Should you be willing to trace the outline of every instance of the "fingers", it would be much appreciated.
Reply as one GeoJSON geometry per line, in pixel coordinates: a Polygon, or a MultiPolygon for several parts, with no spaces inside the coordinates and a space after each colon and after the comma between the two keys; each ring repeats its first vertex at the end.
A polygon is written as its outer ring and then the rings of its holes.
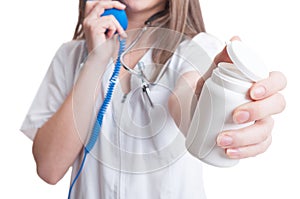
{"type": "Polygon", "coordinates": [[[287,83],[286,77],[280,72],[274,71],[275,72],[271,72],[269,78],[261,81],[254,84],[250,90],[250,97],[254,100],[259,100],[270,96],[285,88],[287,83]]]}
{"type": "Polygon", "coordinates": [[[118,1],[104,0],[100,1],[86,1],[85,17],[83,23],[84,32],[87,44],[88,52],[90,52],[108,39],[112,38],[117,31],[123,38],[127,37],[126,33],[122,27],[113,15],[101,16],[105,9],[115,8],[118,9],[125,9],[126,6],[118,1]]]}
{"type": "MultiPolygon", "coordinates": [[[[285,109],[286,103],[284,97],[278,92],[286,88],[287,81],[284,75],[280,72],[271,72],[268,78],[253,84],[253,85],[250,89],[249,94],[252,101],[236,108],[233,113],[233,118],[234,122],[239,124],[256,121],[254,124],[242,129],[223,132],[218,136],[217,141],[218,146],[224,148],[227,155],[231,158],[237,159],[251,157],[264,152],[269,146],[271,144],[272,138],[271,134],[274,122],[270,115],[280,113],[285,109]]],[[[226,46],[222,52],[217,55],[214,61],[217,64],[221,62],[227,62],[232,63],[227,53],[226,46]]],[[[237,37],[233,37],[232,40],[240,39],[237,37]]]]}
{"type": "Polygon", "coordinates": [[[226,149],[226,153],[229,158],[234,159],[241,159],[245,158],[254,157],[260,154],[265,152],[271,144],[272,141],[272,137],[270,135],[265,141],[260,143],[256,145],[252,145],[244,147],[230,149],[226,149]]]}
{"type": "Polygon", "coordinates": [[[274,120],[270,117],[267,118],[256,122],[255,123],[255,124],[249,126],[241,129],[235,130],[230,130],[223,132],[218,136],[217,140],[217,144],[222,147],[225,148],[233,148],[240,147],[257,144],[267,139],[274,126],[274,120]]]}
{"type": "Polygon", "coordinates": [[[278,72],[271,72],[269,78],[261,81],[254,84],[250,90],[250,96],[256,100],[249,103],[244,104],[236,108],[233,113],[233,120],[237,123],[242,123],[259,120],[268,116],[282,112],[285,108],[286,104],[285,98],[278,92],[286,87],[286,79],[282,73],[278,72]]]}
{"type": "Polygon", "coordinates": [[[286,104],[285,100],[282,94],[278,93],[277,93],[263,100],[255,101],[242,105],[233,111],[233,120],[237,123],[242,123],[259,120],[269,116],[275,114],[282,112],[285,108],[286,104]]]}
{"type": "Polygon", "coordinates": [[[99,19],[99,23],[104,29],[104,34],[105,32],[108,39],[110,39],[117,31],[123,38],[127,37],[127,36],[124,30],[120,24],[119,23],[114,16],[110,15],[108,16],[104,16],[99,19]]]}
{"type": "Polygon", "coordinates": [[[237,40],[241,41],[241,38],[238,36],[237,35],[233,36],[230,40],[231,41],[237,40]]]}
{"type": "Polygon", "coordinates": [[[282,90],[286,85],[286,80],[283,74],[279,72],[271,72],[269,78],[254,84],[250,91],[250,96],[255,92],[257,100],[240,106],[233,111],[233,120],[239,124],[253,121],[257,121],[254,124],[242,129],[223,132],[217,137],[217,144],[225,149],[227,155],[231,158],[237,159],[251,157],[264,152],[268,148],[272,141],[271,134],[274,123],[273,119],[269,116],[283,111],[285,107],[285,99],[278,91],[282,90]],[[262,86],[264,88],[264,92],[260,91],[253,91],[256,89],[261,89],[262,86]],[[259,98],[256,94],[260,94],[259,98]]]}
{"type": "Polygon", "coordinates": [[[223,132],[218,136],[217,141],[217,145],[225,149],[227,155],[231,158],[243,158],[255,156],[261,153],[265,152],[271,143],[272,139],[271,134],[272,128],[273,130],[274,122],[270,116],[266,118],[258,121],[254,124],[244,128],[243,129],[227,131],[223,132]]]}

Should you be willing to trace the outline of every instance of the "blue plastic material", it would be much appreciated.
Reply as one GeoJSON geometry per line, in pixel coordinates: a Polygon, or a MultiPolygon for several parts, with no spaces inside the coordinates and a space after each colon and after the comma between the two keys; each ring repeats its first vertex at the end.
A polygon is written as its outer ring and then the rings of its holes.
{"type": "Polygon", "coordinates": [[[128,21],[127,16],[125,10],[120,10],[113,8],[112,9],[108,9],[104,11],[104,13],[100,16],[106,16],[111,15],[115,16],[115,17],[120,24],[123,28],[125,30],[127,29],[128,25],[128,21]]]}

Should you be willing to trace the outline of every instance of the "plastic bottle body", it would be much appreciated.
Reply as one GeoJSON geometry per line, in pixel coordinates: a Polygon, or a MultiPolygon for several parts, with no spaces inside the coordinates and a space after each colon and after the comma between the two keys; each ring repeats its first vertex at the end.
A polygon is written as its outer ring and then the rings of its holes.
{"type": "Polygon", "coordinates": [[[246,78],[238,71],[236,69],[233,64],[223,63],[214,70],[212,75],[204,84],[189,130],[186,141],[186,147],[190,153],[199,159],[208,164],[220,167],[228,167],[236,165],[239,160],[231,159],[225,154],[225,150],[216,144],[216,140],[219,133],[223,131],[242,128],[253,123],[239,124],[234,123],[232,116],[234,109],[240,105],[251,101],[248,96],[248,89],[252,86],[252,82],[246,78]]]}

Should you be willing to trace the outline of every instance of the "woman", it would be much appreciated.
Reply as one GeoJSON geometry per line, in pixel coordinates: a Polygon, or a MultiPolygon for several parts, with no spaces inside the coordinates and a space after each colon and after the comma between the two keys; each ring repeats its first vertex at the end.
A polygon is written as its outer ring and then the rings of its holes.
{"type": "MultiPolygon", "coordinates": [[[[116,32],[123,38],[127,37],[127,44],[132,43],[137,30],[145,26],[145,22],[150,19],[149,26],[168,29],[177,32],[165,40],[172,44],[170,48],[176,51],[167,51],[156,47],[152,50],[138,49],[146,44],[139,45],[124,58],[129,67],[136,69],[136,64],[144,68],[149,81],[154,82],[161,76],[156,86],[151,87],[150,101],[156,106],[152,110],[141,97],[144,92],[140,88],[142,80],[121,68],[118,84],[111,103],[105,114],[100,136],[90,155],[86,158],[86,164],[74,186],[71,198],[173,198],[205,198],[202,181],[201,162],[184,151],[184,134],[189,126],[192,102],[200,92],[204,81],[208,78],[213,67],[221,61],[230,61],[225,50],[220,52],[218,47],[210,47],[211,42],[220,47],[217,40],[206,34],[198,0],[128,0],[116,1],[104,0],[84,2],[80,0],[80,12],[74,40],[61,46],[53,60],[45,78],[21,129],[26,134],[33,139],[33,153],[37,166],[38,175],[48,183],[55,184],[62,178],[71,166],[73,166],[72,180],[77,175],[83,156],[83,147],[89,135],[94,103],[94,90],[101,94],[97,97],[102,101],[109,78],[109,74],[104,66],[113,64],[109,59],[112,51],[107,44],[116,32]],[[209,55],[216,55],[213,66],[203,75],[198,74],[192,67],[182,64],[175,55],[179,48],[184,48],[186,37],[193,37],[201,33],[200,44],[209,55]],[[125,9],[128,17],[128,29],[127,35],[116,19],[111,16],[98,17],[108,8],[125,9]],[[99,89],[91,79],[102,78],[99,89]],[[81,63],[85,61],[87,53],[89,55],[83,68],[81,63]],[[123,122],[130,119],[129,127],[123,122]]],[[[286,79],[280,72],[272,72],[268,78],[253,85],[249,92],[253,102],[238,107],[233,114],[234,121],[240,123],[256,121],[253,125],[240,130],[221,132],[216,141],[219,146],[223,147],[228,157],[239,159],[254,156],[264,152],[271,143],[271,132],[273,125],[271,115],[281,112],[285,105],[284,98],[277,92],[285,87],[286,79]]],[[[150,36],[142,39],[149,45],[158,38],[150,36]]],[[[157,33],[160,29],[152,30],[157,33]]]]}

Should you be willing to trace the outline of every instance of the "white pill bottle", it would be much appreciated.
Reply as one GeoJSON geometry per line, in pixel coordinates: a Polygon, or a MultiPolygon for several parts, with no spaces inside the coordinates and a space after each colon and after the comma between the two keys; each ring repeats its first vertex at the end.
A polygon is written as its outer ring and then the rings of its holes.
{"type": "Polygon", "coordinates": [[[238,129],[248,126],[253,123],[239,124],[233,123],[232,115],[235,108],[250,101],[249,94],[249,89],[253,84],[253,83],[268,77],[269,71],[260,58],[256,53],[240,41],[234,40],[228,44],[226,48],[229,56],[233,63],[219,63],[217,68],[213,72],[210,78],[205,82],[193,116],[186,140],[186,148],[195,157],[208,164],[220,167],[230,167],[236,165],[239,160],[231,159],[225,154],[225,150],[216,144],[216,140],[219,133],[226,130],[238,129]]]}

